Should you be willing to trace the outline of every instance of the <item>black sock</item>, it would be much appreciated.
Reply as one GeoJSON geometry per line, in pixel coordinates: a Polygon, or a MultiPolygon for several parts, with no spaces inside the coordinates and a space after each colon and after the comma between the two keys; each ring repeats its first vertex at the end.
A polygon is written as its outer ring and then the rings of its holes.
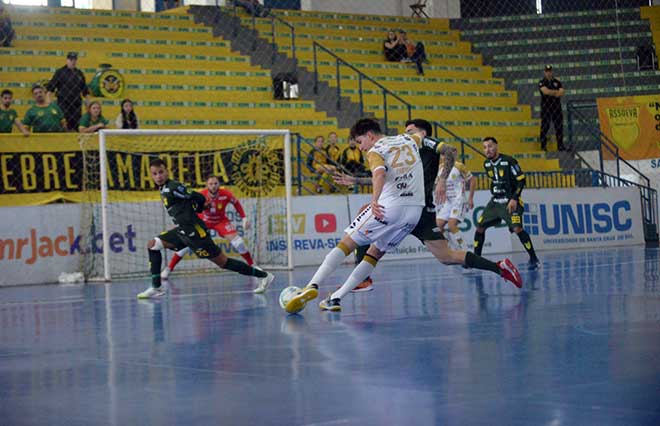
{"type": "Polygon", "coordinates": [[[149,262],[150,271],[152,280],[152,287],[157,288],[161,286],[161,279],[160,272],[162,264],[162,254],[160,250],[148,250],[149,262]]]}
{"type": "Polygon", "coordinates": [[[368,245],[364,245],[366,246],[360,246],[356,248],[355,253],[355,263],[358,264],[362,261],[370,246],[368,245]]]}
{"type": "Polygon", "coordinates": [[[500,274],[501,270],[496,263],[479,256],[468,251],[465,256],[464,265],[470,268],[472,268],[491,271],[500,274]]]}
{"type": "Polygon", "coordinates": [[[236,260],[232,258],[228,258],[224,267],[224,269],[230,270],[238,273],[242,275],[253,276],[260,278],[263,278],[267,276],[267,273],[261,270],[252,267],[241,261],[236,260]]]}
{"type": "Polygon", "coordinates": [[[474,237],[474,254],[478,256],[481,256],[482,251],[484,242],[485,240],[485,232],[481,233],[479,232],[475,232],[474,237]]]}
{"type": "Polygon", "coordinates": [[[528,233],[524,230],[523,230],[517,234],[523,246],[527,252],[530,258],[530,261],[534,261],[538,260],[536,256],[534,248],[530,237],[528,233]]]}

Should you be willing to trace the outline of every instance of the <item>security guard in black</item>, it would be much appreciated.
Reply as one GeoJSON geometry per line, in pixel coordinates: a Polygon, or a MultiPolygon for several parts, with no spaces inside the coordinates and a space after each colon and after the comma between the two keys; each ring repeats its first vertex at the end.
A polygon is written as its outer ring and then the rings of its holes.
{"type": "Polygon", "coordinates": [[[71,131],[77,131],[82,113],[82,96],[88,97],[90,93],[83,73],[76,67],[77,59],[77,53],[70,51],[67,55],[67,65],[57,69],[53,76],[46,86],[48,92],[57,92],[57,103],[63,113],[64,117],[67,121],[67,128],[71,131]]]}
{"type": "Polygon", "coordinates": [[[561,96],[563,96],[563,87],[560,81],[553,76],[553,69],[551,65],[546,65],[544,72],[544,78],[539,81],[539,91],[541,95],[541,128],[540,137],[541,149],[547,150],[547,135],[551,122],[555,129],[558,151],[566,150],[563,144],[563,117],[561,103],[561,96]]]}

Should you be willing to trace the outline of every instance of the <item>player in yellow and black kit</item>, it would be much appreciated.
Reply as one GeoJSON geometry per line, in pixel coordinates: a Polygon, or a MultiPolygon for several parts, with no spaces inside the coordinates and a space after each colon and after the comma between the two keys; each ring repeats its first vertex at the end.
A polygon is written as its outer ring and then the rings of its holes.
{"type": "Polygon", "coordinates": [[[529,255],[529,265],[531,269],[536,269],[541,265],[536,255],[529,235],[522,227],[522,216],[524,209],[521,194],[525,184],[525,176],[518,163],[514,158],[499,153],[497,140],[493,137],[487,137],[483,139],[484,152],[487,158],[484,162],[485,171],[491,180],[491,191],[492,197],[479,218],[475,234],[474,249],[475,254],[481,255],[485,238],[486,229],[499,224],[504,220],[508,225],[510,232],[515,232],[529,255]]]}
{"type": "Polygon", "coordinates": [[[275,276],[224,255],[213,241],[202,219],[197,216],[205,208],[206,198],[201,194],[187,188],[182,184],[169,178],[169,173],[164,160],[156,159],[150,162],[150,173],[154,182],[159,188],[161,199],[176,227],[161,234],[148,242],[148,249],[152,286],[136,296],[142,299],[159,297],[164,295],[166,290],[161,282],[161,271],[162,257],[161,250],[165,248],[177,251],[189,246],[199,258],[205,258],[222,268],[237,272],[242,275],[253,276],[261,278],[260,287],[267,288],[275,276]]]}

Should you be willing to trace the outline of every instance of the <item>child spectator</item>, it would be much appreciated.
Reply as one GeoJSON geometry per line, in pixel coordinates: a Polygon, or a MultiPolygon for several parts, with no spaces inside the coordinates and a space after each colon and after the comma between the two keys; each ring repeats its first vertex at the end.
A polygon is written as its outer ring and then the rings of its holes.
{"type": "Polygon", "coordinates": [[[88,108],[88,112],[81,117],[79,131],[81,133],[94,133],[101,129],[105,128],[109,122],[108,120],[103,117],[101,105],[99,101],[94,101],[89,104],[88,108]]]}
{"type": "Polygon", "coordinates": [[[365,171],[364,159],[362,153],[357,145],[357,141],[350,137],[348,146],[343,151],[340,158],[340,163],[347,172],[353,176],[364,175],[365,171]]]}
{"type": "Polygon", "coordinates": [[[338,135],[334,132],[330,132],[328,135],[328,145],[324,148],[327,156],[327,162],[335,166],[339,165],[339,160],[341,153],[341,148],[337,145],[338,141],[338,135]]]}
{"type": "Polygon", "coordinates": [[[121,104],[121,110],[115,121],[115,124],[118,129],[137,129],[139,126],[137,117],[134,110],[132,101],[129,99],[124,99],[121,104]]]}
{"type": "Polygon", "coordinates": [[[322,178],[328,180],[330,176],[336,169],[336,167],[329,164],[328,158],[323,145],[325,141],[324,137],[319,135],[315,139],[314,146],[308,155],[306,166],[310,171],[315,173],[313,179],[315,186],[315,190],[318,194],[322,192],[321,182],[322,178]]]}

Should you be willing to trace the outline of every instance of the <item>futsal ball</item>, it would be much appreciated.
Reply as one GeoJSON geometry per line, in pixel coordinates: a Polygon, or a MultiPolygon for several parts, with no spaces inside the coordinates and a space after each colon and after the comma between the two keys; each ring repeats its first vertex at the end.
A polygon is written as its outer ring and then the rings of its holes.
{"type": "MultiPolygon", "coordinates": [[[[286,310],[286,306],[289,301],[300,292],[302,291],[301,288],[294,286],[290,286],[285,288],[284,288],[280,294],[279,299],[279,303],[282,309],[286,310]]],[[[288,313],[292,314],[300,311],[287,311],[288,313]]]]}

